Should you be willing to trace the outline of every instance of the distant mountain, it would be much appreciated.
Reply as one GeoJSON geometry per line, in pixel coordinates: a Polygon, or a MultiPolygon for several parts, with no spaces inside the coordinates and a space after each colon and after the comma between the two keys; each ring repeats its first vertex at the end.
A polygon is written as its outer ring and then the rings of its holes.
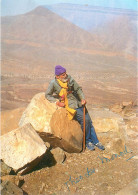
{"type": "MultiPolygon", "coordinates": [[[[116,17],[115,17],[109,22],[104,25],[99,26],[95,31],[96,37],[100,39],[98,40],[102,43],[101,44],[106,46],[106,48],[110,48],[115,51],[122,51],[126,54],[130,54],[136,57],[137,55],[137,43],[138,21],[136,20],[137,18],[132,15],[131,16],[127,15],[121,15],[116,17]]],[[[93,28],[92,30],[91,28],[91,33],[94,34],[93,28]]]]}
{"type": "Polygon", "coordinates": [[[40,6],[34,10],[26,14],[17,16],[8,16],[2,17],[1,23],[2,29],[2,60],[9,59],[14,59],[29,63],[29,62],[37,64],[44,64],[51,63],[49,64],[64,63],[73,64],[74,62],[78,64],[86,62],[83,54],[83,50],[88,50],[95,49],[99,50],[103,49],[98,44],[90,33],[84,30],[69,22],[63,18],[45,8],[40,6]]]}
{"type": "Polygon", "coordinates": [[[132,54],[137,55],[136,49],[137,51],[137,35],[138,29],[137,20],[138,14],[136,11],[125,9],[127,10],[121,9],[101,7],[97,7],[88,5],[66,4],[53,4],[55,5],[44,6],[46,7],[53,12],[61,16],[72,23],[90,32],[94,35],[95,33],[95,38],[99,40],[106,48],[116,50],[116,51],[120,50],[125,52],[126,53],[132,54]]]}
{"type": "Polygon", "coordinates": [[[136,11],[125,9],[111,8],[105,7],[91,6],[86,4],[86,5],[71,4],[63,3],[59,3],[61,4],[46,5],[44,6],[53,12],[61,16],[72,23],[88,31],[94,29],[111,21],[119,16],[126,16],[133,17],[136,21],[136,17],[138,16],[138,14],[136,11]]]}
{"type": "MultiPolygon", "coordinates": [[[[70,67],[71,70],[78,70],[82,71],[87,70],[87,71],[91,70],[95,71],[100,70],[115,69],[120,62],[129,66],[130,70],[132,62],[126,60],[133,60],[134,55],[128,56],[124,52],[124,47],[115,51],[112,46],[109,47],[112,40],[110,41],[109,33],[105,33],[105,31],[98,29],[100,31],[89,32],[73,24],[62,17],[44,7],[41,6],[26,14],[15,16],[8,16],[2,17],[1,22],[1,35],[2,41],[1,45],[2,49],[2,73],[10,72],[14,73],[25,74],[23,73],[31,74],[39,72],[44,73],[45,71],[47,72],[52,69],[57,64],[61,64],[66,67],[70,67]],[[103,41],[108,40],[105,42],[103,41]]],[[[120,31],[118,28],[118,35],[120,31]]],[[[117,39],[113,41],[117,42],[117,39]]],[[[133,37],[133,34],[130,36],[133,37]]]]}

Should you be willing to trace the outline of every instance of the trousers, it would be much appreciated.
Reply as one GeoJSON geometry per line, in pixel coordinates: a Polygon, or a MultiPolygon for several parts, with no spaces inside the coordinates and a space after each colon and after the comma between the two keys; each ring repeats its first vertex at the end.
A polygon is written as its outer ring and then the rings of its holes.
{"type": "MultiPolygon", "coordinates": [[[[94,144],[97,144],[99,141],[96,134],[94,127],[92,123],[92,121],[87,109],[86,108],[85,117],[85,126],[86,124],[85,129],[86,133],[85,131],[86,139],[86,145],[89,141],[90,142],[94,144]]],[[[74,117],[74,119],[78,121],[81,126],[82,132],[83,130],[83,107],[78,107],[80,108],[74,109],[77,111],[74,117]]]]}

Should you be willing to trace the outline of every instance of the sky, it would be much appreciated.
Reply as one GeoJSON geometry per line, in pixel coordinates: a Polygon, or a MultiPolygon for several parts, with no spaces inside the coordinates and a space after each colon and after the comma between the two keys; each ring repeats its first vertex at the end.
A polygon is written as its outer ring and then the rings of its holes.
{"type": "Polygon", "coordinates": [[[49,4],[62,3],[66,3],[81,4],[86,4],[96,6],[110,7],[117,8],[131,9],[136,10],[137,8],[138,0],[35,0],[36,3],[41,4],[49,4]]]}
{"type": "Polygon", "coordinates": [[[98,6],[116,8],[128,9],[137,10],[138,12],[138,0],[0,0],[1,4],[1,14],[2,16],[9,15],[15,15],[25,13],[33,9],[38,6],[43,5],[47,5],[61,3],[68,3],[86,5],[86,4],[94,6],[98,6]]]}

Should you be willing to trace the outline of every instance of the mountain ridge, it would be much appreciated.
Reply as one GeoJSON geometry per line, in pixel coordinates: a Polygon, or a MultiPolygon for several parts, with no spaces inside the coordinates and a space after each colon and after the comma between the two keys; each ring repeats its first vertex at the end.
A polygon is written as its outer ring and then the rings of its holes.
{"type": "Polygon", "coordinates": [[[27,64],[30,64],[30,70],[34,70],[36,72],[37,67],[40,67],[40,69],[50,69],[56,64],[63,64],[68,67],[75,68],[79,69],[79,67],[85,68],[84,64],[87,64],[87,68],[93,69],[95,70],[100,68],[102,69],[110,66],[101,62],[108,61],[106,58],[115,58],[116,55],[120,58],[126,58],[131,61],[135,61],[133,54],[129,56],[124,53],[120,50],[115,51],[108,47],[107,43],[101,42],[100,38],[93,34],[84,30],[68,21],[62,17],[42,6],[39,6],[32,11],[28,13],[22,15],[9,17],[11,16],[2,17],[2,62],[3,72],[9,71],[11,70],[15,72],[15,67],[19,66],[23,71],[28,70],[27,64]],[[4,66],[10,62],[10,67],[4,66]],[[22,66],[16,64],[18,63],[22,64],[22,66]],[[100,64],[99,67],[95,64],[100,64]]]}

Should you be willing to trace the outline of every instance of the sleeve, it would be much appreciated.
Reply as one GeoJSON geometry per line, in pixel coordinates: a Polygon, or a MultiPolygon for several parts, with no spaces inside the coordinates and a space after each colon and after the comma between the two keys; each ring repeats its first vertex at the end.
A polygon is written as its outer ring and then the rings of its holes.
{"type": "Polygon", "coordinates": [[[54,89],[54,85],[53,81],[51,81],[48,87],[48,88],[45,93],[45,98],[51,102],[53,102],[53,103],[57,101],[57,99],[53,97],[54,89]]]}
{"type": "Polygon", "coordinates": [[[77,94],[79,96],[80,100],[85,99],[84,94],[82,90],[82,86],[81,88],[78,83],[74,80],[73,79],[74,85],[74,90],[77,94]]]}

